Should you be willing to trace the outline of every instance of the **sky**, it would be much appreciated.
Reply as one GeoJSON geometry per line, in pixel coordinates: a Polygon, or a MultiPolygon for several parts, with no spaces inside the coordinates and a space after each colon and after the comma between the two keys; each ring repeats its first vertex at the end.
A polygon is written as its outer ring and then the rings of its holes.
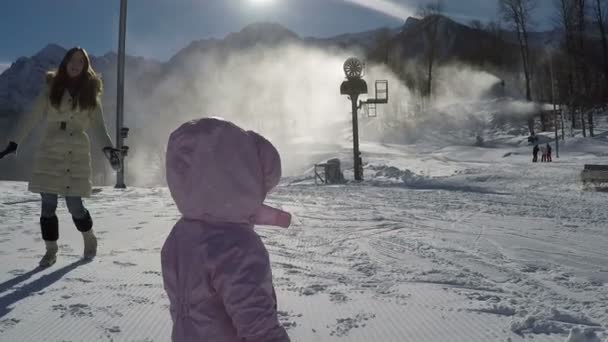
{"type": "MultiPolygon", "coordinates": [[[[266,21],[279,23],[301,36],[327,37],[340,34],[364,31],[381,27],[399,27],[409,15],[415,15],[418,8],[428,0],[128,0],[127,53],[165,61],[192,41],[207,38],[222,38],[230,32],[237,32],[250,23],[266,21]]],[[[67,48],[78,45],[86,48],[91,55],[102,55],[117,48],[120,0],[5,0],[0,11],[0,71],[21,56],[31,56],[50,43],[55,43],[67,48]]],[[[448,16],[465,23],[473,19],[490,20],[498,18],[496,0],[444,0],[445,11],[448,16]]],[[[540,4],[536,11],[538,28],[547,28],[552,14],[551,0],[539,0],[540,4]]]]}

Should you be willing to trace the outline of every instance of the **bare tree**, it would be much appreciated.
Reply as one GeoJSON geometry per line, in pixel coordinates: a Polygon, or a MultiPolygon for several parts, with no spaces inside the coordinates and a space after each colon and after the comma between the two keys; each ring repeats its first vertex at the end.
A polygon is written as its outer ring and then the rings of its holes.
{"type": "Polygon", "coordinates": [[[577,66],[577,75],[579,79],[579,106],[581,110],[581,123],[583,136],[586,137],[586,130],[584,114],[586,111],[588,115],[589,129],[590,135],[594,137],[593,126],[593,115],[592,111],[588,110],[589,94],[590,96],[588,67],[586,59],[585,44],[586,39],[587,19],[587,4],[586,0],[573,0],[575,8],[575,33],[576,49],[575,58],[577,66]]]}
{"type": "Polygon", "coordinates": [[[426,83],[423,94],[430,100],[432,96],[433,70],[437,57],[439,25],[442,17],[443,9],[443,0],[434,0],[420,10],[425,22],[423,28],[427,43],[425,52],[426,66],[427,71],[426,76],[426,83]]]}
{"type": "MultiPolygon", "coordinates": [[[[574,71],[575,67],[574,54],[575,48],[574,43],[575,11],[575,7],[574,0],[553,0],[558,13],[558,25],[563,30],[564,34],[563,48],[565,51],[567,70],[567,81],[564,83],[567,84],[567,92],[563,92],[567,97],[567,103],[571,109],[575,108],[575,80],[574,71]]],[[[571,127],[576,127],[576,119],[575,110],[571,110],[571,127]]]]}
{"type": "Polygon", "coordinates": [[[500,20],[496,20],[494,21],[489,21],[483,29],[484,32],[488,34],[489,40],[488,45],[483,47],[483,51],[478,52],[483,58],[479,65],[484,65],[488,58],[493,65],[505,71],[515,69],[519,63],[515,63],[517,60],[516,52],[511,52],[509,48],[509,53],[505,53],[506,46],[505,31],[501,25],[500,20]]]}
{"type": "MultiPolygon", "coordinates": [[[[516,33],[520,47],[526,85],[526,99],[532,102],[531,85],[531,76],[532,72],[531,67],[530,52],[528,40],[528,33],[531,23],[531,14],[537,4],[537,0],[498,0],[500,10],[504,19],[507,23],[511,24],[516,33]]],[[[528,124],[531,135],[534,131],[534,118],[529,118],[528,124]]]]}
{"type": "Polygon", "coordinates": [[[604,78],[605,83],[604,88],[604,103],[608,103],[608,41],[606,35],[606,23],[607,19],[606,15],[606,11],[608,11],[607,5],[608,1],[604,0],[595,0],[594,5],[594,16],[600,33],[602,45],[603,56],[604,78]]]}

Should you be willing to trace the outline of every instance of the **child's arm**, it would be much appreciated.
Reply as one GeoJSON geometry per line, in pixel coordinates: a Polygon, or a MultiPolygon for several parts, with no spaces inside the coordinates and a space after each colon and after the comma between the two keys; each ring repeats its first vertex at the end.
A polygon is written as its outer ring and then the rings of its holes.
{"type": "Polygon", "coordinates": [[[268,255],[260,239],[256,236],[248,241],[243,240],[239,241],[228,249],[215,269],[213,277],[213,283],[215,288],[221,296],[228,314],[231,318],[237,331],[237,336],[245,342],[263,341],[268,342],[289,342],[290,339],[278,320],[269,259],[268,255]]]}

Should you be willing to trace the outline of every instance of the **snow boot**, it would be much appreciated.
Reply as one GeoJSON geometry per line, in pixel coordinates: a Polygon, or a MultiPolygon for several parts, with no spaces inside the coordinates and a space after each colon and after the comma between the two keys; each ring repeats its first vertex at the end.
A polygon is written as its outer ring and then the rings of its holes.
{"type": "Polygon", "coordinates": [[[83,256],[85,260],[89,260],[93,259],[96,255],[97,249],[97,240],[92,229],[90,230],[82,233],[84,242],[84,251],[83,256]]]}
{"type": "Polygon", "coordinates": [[[49,267],[53,265],[56,261],[56,257],[58,250],[58,246],[57,241],[45,241],[46,248],[46,252],[42,259],[40,260],[39,265],[41,267],[49,267]]]}
{"type": "Polygon", "coordinates": [[[97,240],[95,235],[92,229],[93,224],[92,219],[88,210],[85,217],[80,219],[72,217],[75,224],[78,230],[82,233],[83,237],[84,245],[84,251],[83,256],[85,260],[89,260],[93,259],[96,255],[97,249],[97,240]]]}
{"type": "Polygon", "coordinates": [[[58,232],[58,219],[55,215],[51,217],[40,217],[40,223],[43,240],[45,241],[46,248],[46,252],[42,259],[40,260],[39,265],[42,267],[48,267],[52,265],[56,262],[56,255],[58,251],[58,247],[57,242],[59,233],[58,232]]]}

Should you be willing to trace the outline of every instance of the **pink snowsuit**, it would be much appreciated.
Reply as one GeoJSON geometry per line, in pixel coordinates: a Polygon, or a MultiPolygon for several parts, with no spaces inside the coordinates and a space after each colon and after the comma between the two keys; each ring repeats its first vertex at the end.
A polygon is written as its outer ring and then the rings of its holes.
{"type": "Polygon", "coordinates": [[[267,192],[278,184],[281,174],[280,156],[271,143],[253,131],[245,131],[229,122],[211,117],[185,123],[170,135],[166,155],[166,169],[168,186],[182,217],[174,226],[162,249],[161,260],[164,286],[170,300],[170,311],[173,323],[172,338],[174,342],[286,342],[291,341],[278,320],[276,298],[273,286],[269,255],[262,241],[253,229],[255,224],[262,224],[289,227],[291,217],[288,213],[263,205],[267,192]]]}

